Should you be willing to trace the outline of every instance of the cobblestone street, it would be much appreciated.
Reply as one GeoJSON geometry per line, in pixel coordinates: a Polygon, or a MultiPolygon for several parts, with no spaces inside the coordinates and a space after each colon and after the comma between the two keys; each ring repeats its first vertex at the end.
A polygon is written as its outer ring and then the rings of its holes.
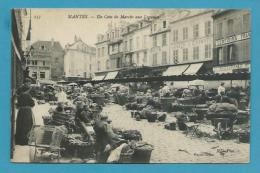
{"type": "Polygon", "coordinates": [[[180,131],[172,131],[164,129],[164,124],[158,122],[154,123],[150,123],[146,120],[136,121],[133,119],[131,117],[130,111],[126,111],[122,107],[118,105],[112,104],[105,107],[103,111],[107,113],[112,122],[113,127],[117,128],[130,129],[135,129],[140,131],[143,137],[143,140],[153,145],[154,147],[151,158],[151,163],[228,163],[249,162],[249,144],[238,143],[234,140],[226,140],[220,141],[216,139],[195,138],[189,135],[187,136],[180,131]]]}

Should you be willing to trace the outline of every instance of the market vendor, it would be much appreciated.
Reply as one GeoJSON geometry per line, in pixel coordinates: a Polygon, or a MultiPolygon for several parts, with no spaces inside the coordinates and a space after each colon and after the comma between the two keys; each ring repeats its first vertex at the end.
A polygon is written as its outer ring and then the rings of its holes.
{"type": "Polygon", "coordinates": [[[27,145],[28,143],[28,134],[30,131],[34,123],[34,116],[32,110],[32,106],[33,108],[35,104],[30,94],[31,88],[31,81],[30,79],[26,79],[24,85],[20,88],[19,89],[17,93],[18,95],[17,105],[19,110],[18,111],[16,122],[16,126],[15,143],[18,145],[27,145]]]}
{"type": "Polygon", "coordinates": [[[107,122],[107,116],[102,115],[100,119],[95,121],[94,128],[96,136],[96,147],[97,157],[97,161],[104,164],[109,156],[110,151],[111,151],[120,145],[122,140],[115,134],[114,134],[112,129],[110,125],[107,122]]]}

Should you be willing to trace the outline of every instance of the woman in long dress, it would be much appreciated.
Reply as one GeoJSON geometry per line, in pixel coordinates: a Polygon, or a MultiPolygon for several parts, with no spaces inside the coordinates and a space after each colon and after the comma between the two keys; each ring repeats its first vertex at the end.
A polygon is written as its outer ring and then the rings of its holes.
{"type": "Polygon", "coordinates": [[[16,145],[27,145],[29,140],[28,135],[34,123],[34,118],[32,110],[32,108],[35,104],[33,99],[29,92],[30,92],[31,88],[30,87],[30,81],[27,80],[24,86],[22,87],[18,96],[17,105],[19,110],[18,111],[16,122],[16,128],[15,141],[16,145]]]}

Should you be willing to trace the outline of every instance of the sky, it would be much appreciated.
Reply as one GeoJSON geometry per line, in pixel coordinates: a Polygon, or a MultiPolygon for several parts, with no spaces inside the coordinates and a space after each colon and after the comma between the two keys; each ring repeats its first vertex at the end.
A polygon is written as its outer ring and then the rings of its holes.
{"type": "MultiPolygon", "coordinates": [[[[73,44],[75,35],[80,38],[87,44],[94,47],[97,40],[97,34],[105,34],[108,28],[108,24],[112,23],[118,26],[120,21],[123,21],[131,23],[145,18],[146,17],[155,17],[164,12],[171,15],[175,17],[179,15],[185,16],[186,15],[190,15],[190,12],[195,13],[204,9],[191,10],[191,9],[129,9],[131,8],[125,9],[93,9],[95,8],[89,9],[86,8],[82,9],[56,9],[32,8],[31,11],[32,26],[31,35],[31,44],[38,40],[45,41],[49,41],[53,38],[55,41],[59,41],[64,49],[66,44],[73,44]],[[121,15],[127,16],[129,17],[121,19],[121,15]],[[133,18],[128,18],[131,16],[133,18]]],[[[30,9],[27,9],[29,18],[30,9]]]]}
{"type": "Polygon", "coordinates": [[[38,40],[43,40],[47,41],[53,39],[60,42],[63,47],[68,43],[73,43],[75,35],[80,38],[89,45],[93,46],[97,41],[97,34],[104,34],[108,28],[108,24],[112,22],[113,24],[118,26],[120,20],[113,17],[116,15],[120,17],[122,16],[120,15],[133,16],[133,19],[120,19],[129,23],[139,20],[135,18],[137,16],[151,16],[151,10],[145,9],[127,9],[129,10],[121,9],[113,9],[115,10],[107,9],[31,9],[32,25],[31,37],[32,43],[38,40]],[[77,14],[78,15],[85,15],[80,18],[75,18],[77,14]],[[99,15],[99,18],[96,17],[99,15]]]}

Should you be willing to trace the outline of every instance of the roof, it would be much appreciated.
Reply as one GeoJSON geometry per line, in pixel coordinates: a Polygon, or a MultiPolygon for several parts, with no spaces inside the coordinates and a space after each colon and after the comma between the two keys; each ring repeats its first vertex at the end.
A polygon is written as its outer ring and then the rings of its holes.
{"type": "Polygon", "coordinates": [[[54,51],[58,51],[62,52],[63,50],[62,46],[61,46],[60,42],[56,41],[36,41],[36,42],[32,44],[33,49],[36,50],[41,48],[41,46],[44,46],[44,49],[47,50],[54,51]]]}

